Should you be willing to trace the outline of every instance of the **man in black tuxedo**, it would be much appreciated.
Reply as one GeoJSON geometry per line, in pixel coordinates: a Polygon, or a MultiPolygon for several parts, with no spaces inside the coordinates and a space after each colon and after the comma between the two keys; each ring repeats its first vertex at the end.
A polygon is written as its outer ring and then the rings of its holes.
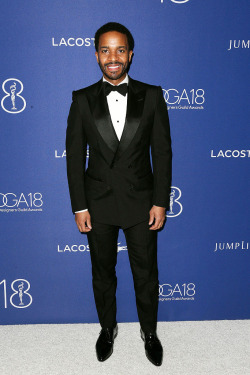
{"type": "Polygon", "coordinates": [[[162,363],[163,352],[161,344],[156,333],[159,287],[157,261],[157,230],[161,228],[166,217],[166,211],[169,207],[169,198],[171,182],[172,153],[169,121],[166,104],[164,100],[161,87],[147,84],[132,79],[127,73],[132,59],[134,44],[133,37],[127,28],[118,23],[111,22],[102,26],[95,34],[96,58],[104,77],[91,86],[73,92],[73,99],[68,118],[66,138],[67,172],[72,209],[78,229],[87,234],[91,254],[94,296],[99,319],[102,328],[96,344],[97,359],[101,361],[105,360],[113,353],[113,343],[118,331],[116,317],[116,288],[117,282],[115,268],[117,260],[117,243],[119,228],[123,229],[125,235],[134,284],[141,336],[145,343],[146,355],[151,362],[158,366],[162,363]],[[89,158],[88,167],[85,171],[87,144],[89,145],[89,158]],[[153,173],[150,160],[150,146],[152,155],[153,173]]]}

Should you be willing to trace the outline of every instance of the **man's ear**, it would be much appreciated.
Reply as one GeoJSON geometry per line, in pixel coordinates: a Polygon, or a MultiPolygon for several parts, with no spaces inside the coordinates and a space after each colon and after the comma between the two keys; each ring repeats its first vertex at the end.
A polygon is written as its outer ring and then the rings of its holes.
{"type": "Polygon", "coordinates": [[[131,49],[129,52],[129,61],[130,63],[133,55],[133,51],[131,49]]]}
{"type": "Polygon", "coordinates": [[[98,52],[95,52],[96,60],[97,58],[97,62],[99,65],[99,59],[98,52]]]}

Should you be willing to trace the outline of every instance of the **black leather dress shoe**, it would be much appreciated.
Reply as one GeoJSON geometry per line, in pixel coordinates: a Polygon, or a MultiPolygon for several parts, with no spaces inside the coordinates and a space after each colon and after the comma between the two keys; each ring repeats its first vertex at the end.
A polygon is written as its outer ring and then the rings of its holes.
{"type": "Polygon", "coordinates": [[[141,328],[140,333],[141,331],[141,336],[143,340],[145,343],[145,351],[146,355],[150,362],[157,366],[161,366],[163,357],[163,349],[160,341],[158,338],[156,333],[144,333],[141,328]]]}
{"type": "Polygon", "coordinates": [[[97,359],[100,361],[104,361],[110,357],[113,352],[113,348],[114,340],[116,337],[118,333],[118,327],[116,324],[115,328],[103,328],[100,332],[99,337],[96,343],[96,349],[97,359]]]}

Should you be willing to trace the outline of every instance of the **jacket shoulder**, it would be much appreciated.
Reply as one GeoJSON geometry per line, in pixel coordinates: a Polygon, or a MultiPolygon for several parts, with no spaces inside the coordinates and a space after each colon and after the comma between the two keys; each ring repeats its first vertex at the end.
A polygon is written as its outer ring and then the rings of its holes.
{"type": "Polygon", "coordinates": [[[140,89],[145,89],[143,90],[147,89],[154,90],[159,90],[159,87],[161,86],[154,85],[140,81],[133,79],[130,76],[130,79],[134,85],[138,87],[140,89]]]}
{"type": "Polygon", "coordinates": [[[83,88],[77,90],[73,90],[72,95],[78,97],[87,94],[95,94],[98,89],[101,81],[99,81],[95,83],[83,88]]]}

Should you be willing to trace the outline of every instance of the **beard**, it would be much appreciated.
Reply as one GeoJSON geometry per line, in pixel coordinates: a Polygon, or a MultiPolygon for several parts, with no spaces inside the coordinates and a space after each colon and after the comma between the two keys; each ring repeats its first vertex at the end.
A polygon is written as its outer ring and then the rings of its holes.
{"type": "Polygon", "coordinates": [[[99,66],[104,76],[110,79],[111,80],[117,80],[121,78],[126,72],[127,74],[128,68],[128,62],[127,62],[124,64],[119,62],[115,62],[102,65],[99,61],[99,66]],[[122,68],[120,72],[109,72],[107,68],[108,65],[118,65],[122,68]]]}

